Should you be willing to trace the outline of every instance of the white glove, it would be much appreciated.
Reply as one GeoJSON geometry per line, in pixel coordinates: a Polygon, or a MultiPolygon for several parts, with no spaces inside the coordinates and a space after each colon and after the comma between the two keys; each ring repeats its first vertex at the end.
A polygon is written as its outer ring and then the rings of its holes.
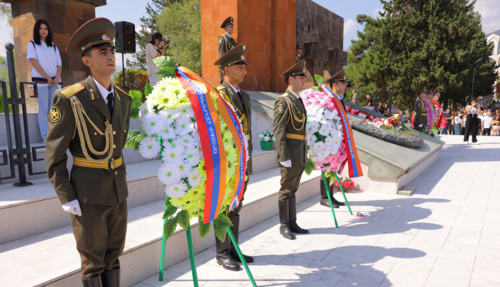
{"type": "Polygon", "coordinates": [[[291,168],[292,167],[292,163],[290,159],[289,160],[282,162],[281,161],[281,165],[287,168],[291,168]]]}
{"type": "Polygon", "coordinates": [[[81,207],[80,209],[79,201],[76,199],[72,201],[62,205],[63,211],[71,213],[77,216],[82,216],[81,207]]]}
{"type": "Polygon", "coordinates": [[[420,124],[419,127],[423,127],[423,124],[420,124]]]}

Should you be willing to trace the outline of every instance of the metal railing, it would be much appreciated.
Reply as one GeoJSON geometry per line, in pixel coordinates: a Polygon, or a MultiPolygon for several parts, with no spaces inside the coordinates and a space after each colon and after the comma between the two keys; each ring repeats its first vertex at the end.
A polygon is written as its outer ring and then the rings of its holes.
{"type": "Polygon", "coordinates": [[[12,179],[16,177],[15,166],[18,167],[19,182],[15,183],[14,186],[20,187],[32,185],[32,183],[27,181],[26,164],[28,168],[29,175],[35,175],[47,173],[46,171],[40,172],[33,172],[33,162],[42,161],[45,159],[37,159],[36,152],[37,149],[45,148],[45,146],[31,147],[29,137],[28,121],[27,116],[25,87],[28,85],[33,85],[34,98],[38,96],[37,84],[30,82],[21,82],[19,87],[20,95],[18,96],[17,90],[13,51],[14,47],[13,43],[9,43],[4,46],[7,50],[7,63],[11,96],[10,99],[7,95],[7,83],[4,81],[0,81],[1,89],[3,98],[4,106],[6,129],[8,148],[0,151],[3,157],[3,161],[0,166],[10,165],[10,176],[0,177],[0,180],[12,179]],[[9,104],[12,110],[12,115],[14,135],[15,147],[13,143],[10,121],[9,104]],[[24,148],[23,145],[22,130],[24,130],[24,148]],[[21,115],[23,120],[21,125],[21,115]],[[21,107],[22,113],[19,112],[21,107]]]}

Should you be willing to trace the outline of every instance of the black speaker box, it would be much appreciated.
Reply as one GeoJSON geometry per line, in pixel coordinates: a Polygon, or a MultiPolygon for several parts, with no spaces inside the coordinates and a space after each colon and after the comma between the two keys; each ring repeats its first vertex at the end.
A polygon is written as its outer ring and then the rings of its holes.
{"type": "Polygon", "coordinates": [[[116,31],[115,46],[115,51],[119,53],[136,53],[135,25],[133,23],[122,21],[118,22],[115,22],[116,31]]]}

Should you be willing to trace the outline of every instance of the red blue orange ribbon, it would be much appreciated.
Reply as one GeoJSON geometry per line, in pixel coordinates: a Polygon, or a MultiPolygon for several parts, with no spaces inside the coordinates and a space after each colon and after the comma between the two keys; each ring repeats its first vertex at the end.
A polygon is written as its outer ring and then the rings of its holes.
{"type": "MultiPolygon", "coordinates": [[[[338,112],[342,122],[344,138],[344,142],[346,146],[348,153],[347,160],[349,164],[349,177],[352,178],[359,177],[363,176],[362,170],[354,140],[351,126],[345,110],[339,98],[328,89],[325,85],[320,85],[324,92],[328,94],[338,112]]],[[[345,165],[345,162],[339,166],[341,166],[340,170],[342,170],[345,165]]]]}

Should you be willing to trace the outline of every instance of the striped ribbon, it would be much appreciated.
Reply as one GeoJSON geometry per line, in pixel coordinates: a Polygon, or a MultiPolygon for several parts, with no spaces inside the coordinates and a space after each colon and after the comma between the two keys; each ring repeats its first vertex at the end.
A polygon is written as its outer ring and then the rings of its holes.
{"type": "MultiPolygon", "coordinates": [[[[354,140],[351,126],[347,116],[347,114],[341,102],[340,103],[340,98],[333,93],[325,85],[321,85],[322,90],[329,95],[337,110],[341,119],[343,125],[344,142],[348,151],[347,160],[349,164],[349,177],[352,178],[359,177],[363,176],[362,170],[354,140]]],[[[341,166],[340,173],[345,165],[345,161],[341,166]]]]}
{"type": "Polygon", "coordinates": [[[227,160],[223,144],[221,129],[221,123],[218,114],[212,101],[209,93],[201,89],[185,74],[191,74],[189,70],[185,68],[182,69],[176,68],[176,76],[186,90],[190,100],[195,116],[205,162],[207,176],[206,181],[204,218],[204,224],[211,222],[216,219],[219,215],[225,192],[226,172],[227,160]]]}

